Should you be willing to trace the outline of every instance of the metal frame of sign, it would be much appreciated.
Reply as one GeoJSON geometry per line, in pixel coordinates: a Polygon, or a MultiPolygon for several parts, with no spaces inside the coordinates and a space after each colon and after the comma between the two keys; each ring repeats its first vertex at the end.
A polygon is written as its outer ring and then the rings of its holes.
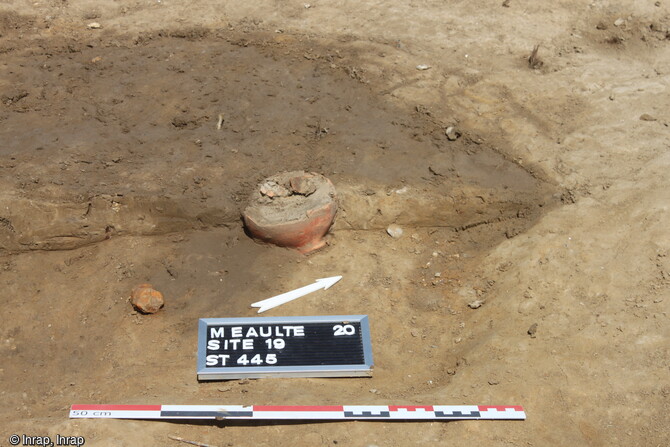
{"type": "Polygon", "coordinates": [[[373,362],[368,315],[336,315],[334,316],[279,317],[221,318],[204,318],[199,320],[198,339],[197,372],[198,380],[222,380],[252,378],[296,377],[372,377],[373,362]],[[283,324],[294,325],[300,323],[325,323],[344,324],[353,322],[359,323],[364,363],[354,364],[287,366],[268,366],[214,367],[206,365],[207,347],[207,331],[211,326],[258,325],[274,325],[283,324]]]}

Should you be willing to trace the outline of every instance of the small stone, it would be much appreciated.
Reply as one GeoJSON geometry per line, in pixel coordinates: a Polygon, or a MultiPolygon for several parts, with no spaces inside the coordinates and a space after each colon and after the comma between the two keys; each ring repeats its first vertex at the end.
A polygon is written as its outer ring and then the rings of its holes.
{"type": "Polygon", "coordinates": [[[93,20],[101,17],[100,13],[97,11],[88,11],[82,16],[84,20],[93,20]]]}
{"type": "Polygon", "coordinates": [[[536,334],[538,325],[537,323],[533,323],[529,328],[527,332],[530,337],[532,338],[536,338],[536,334]]]}
{"type": "Polygon", "coordinates": [[[453,141],[457,140],[461,135],[460,131],[458,131],[455,127],[451,126],[450,126],[446,128],[445,133],[448,139],[448,140],[453,141]]]}
{"type": "Polygon", "coordinates": [[[614,26],[620,27],[621,26],[625,24],[625,20],[623,18],[619,18],[614,21],[614,26]]]}
{"type": "Polygon", "coordinates": [[[388,226],[386,230],[389,235],[394,238],[399,238],[403,235],[403,231],[401,227],[395,224],[392,224],[388,226]]]}
{"type": "Polygon", "coordinates": [[[424,71],[429,69],[432,67],[430,66],[425,64],[421,64],[416,66],[416,69],[420,71],[424,71]]]}
{"type": "Polygon", "coordinates": [[[606,23],[605,23],[601,21],[596,25],[596,29],[601,30],[606,30],[608,28],[606,23]]]}
{"type": "Polygon", "coordinates": [[[91,63],[97,63],[101,61],[102,61],[102,57],[101,56],[97,56],[91,59],[91,63]]]}
{"type": "Polygon", "coordinates": [[[484,304],[484,301],[482,300],[476,300],[469,303],[468,302],[468,307],[472,309],[476,309],[480,307],[484,304]]]}
{"type": "Polygon", "coordinates": [[[163,307],[164,303],[163,295],[159,291],[155,290],[151,284],[145,283],[137,286],[132,290],[130,300],[132,305],[139,311],[146,314],[152,314],[158,312],[163,307]]]}
{"type": "Polygon", "coordinates": [[[639,119],[643,121],[655,121],[658,119],[650,115],[645,113],[640,116],[639,119]]]}
{"type": "Polygon", "coordinates": [[[420,335],[419,331],[415,328],[410,331],[410,332],[413,338],[414,337],[418,337],[420,335]]]}
{"type": "Polygon", "coordinates": [[[102,25],[100,23],[96,22],[92,22],[88,24],[87,23],[87,28],[90,29],[101,29],[102,27],[102,25]]]}
{"type": "Polygon", "coordinates": [[[499,380],[496,378],[492,378],[488,380],[488,384],[492,386],[494,386],[499,384],[499,380]]]}

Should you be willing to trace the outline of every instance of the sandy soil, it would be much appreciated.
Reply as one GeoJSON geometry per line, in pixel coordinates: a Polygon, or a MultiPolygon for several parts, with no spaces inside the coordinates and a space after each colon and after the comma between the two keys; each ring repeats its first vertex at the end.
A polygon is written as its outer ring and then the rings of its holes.
{"type": "Polygon", "coordinates": [[[597,446],[670,444],[670,286],[668,84],[670,80],[670,11],[665,1],[454,1],[301,1],[214,2],[121,0],[105,5],[89,0],[31,2],[4,0],[0,2],[0,341],[0,446],[13,434],[85,436],[88,446],[183,445],[168,435],[217,446],[372,446],[441,445],[597,446]],[[274,309],[272,315],[369,314],[376,367],[372,379],[277,379],[198,383],[195,362],[198,318],[255,315],[249,304],[332,275],[344,275],[336,286],[274,309]],[[94,420],[69,420],[68,409],[72,403],[186,404],[523,404],[529,418],[523,422],[382,423],[370,422],[280,424],[94,420]],[[326,248],[308,256],[249,240],[239,218],[251,190],[264,178],[289,169],[319,172],[332,180],[339,194],[339,211],[326,248]],[[165,295],[166,308],[151,316],[138,315],[127,301],[131,288],[148,281],[165,295]],[[404,229],[397,240],[385,232],[391,223],[404,229]],[[537,44],[537,58],[527,60],[537,44]]]}

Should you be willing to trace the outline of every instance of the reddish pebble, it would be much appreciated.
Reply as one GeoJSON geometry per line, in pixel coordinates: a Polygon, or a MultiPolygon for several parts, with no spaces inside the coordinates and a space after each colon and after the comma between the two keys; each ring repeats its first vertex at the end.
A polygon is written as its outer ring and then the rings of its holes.
{"type": "Polygon", "coordinates": [[[132,305],[139,311],[146,314],[152,314],[157,312],[164,306],[164,301],[162,293],[154,289],[151,284],[144,283],[137,286],[132,290],[130,300],[132,305]]]}

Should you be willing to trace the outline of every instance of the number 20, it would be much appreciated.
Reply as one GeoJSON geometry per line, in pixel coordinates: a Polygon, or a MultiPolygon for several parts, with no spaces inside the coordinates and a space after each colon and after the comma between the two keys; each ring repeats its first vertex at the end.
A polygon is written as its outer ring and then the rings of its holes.
{"type": "Polygon", "coordinates": [[[346,324],[348,325],[337,325],[333,326],[334,336],[339,336],[354,335],[356,331],[355,330],[354,326],[352,325],[346,324]]]}

